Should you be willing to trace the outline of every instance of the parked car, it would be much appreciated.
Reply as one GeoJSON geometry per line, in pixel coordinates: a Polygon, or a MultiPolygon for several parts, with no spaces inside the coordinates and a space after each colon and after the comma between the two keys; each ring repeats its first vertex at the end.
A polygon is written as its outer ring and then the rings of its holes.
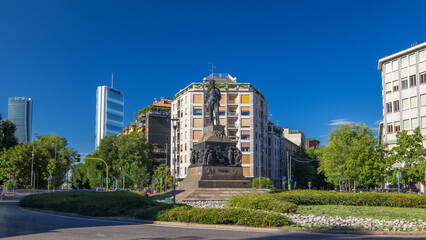
{"type": "Polygon", "coordinates": [[[106,188],[97,187],[95,190],[97,192],[106,192],[106,188]]]}

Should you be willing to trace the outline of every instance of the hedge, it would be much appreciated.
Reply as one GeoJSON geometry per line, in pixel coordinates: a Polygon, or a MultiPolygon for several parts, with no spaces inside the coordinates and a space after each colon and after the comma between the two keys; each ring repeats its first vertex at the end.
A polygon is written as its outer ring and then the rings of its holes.
{"type": "Polygon", "coordinates": [[[296,204],[289,202],[281,201],[277,199],[271,194],[267,194],[261,193],[263,194],[246,194],[234,196],[228,200],[227,204],[229,207],[233,207],[251,209],[257,209],[276,212],[281,213],[287,213],[296,212],[297,208],[296,204]]]}
{"type": "Polygon", "coordinates": [[[225,208],[223,209],[210,209],[194,208],[184,205],[174,205],[156,202],[145,195],[137,192],[109,192],[105,193],[93,192],[58,192],[45,194],[29,195],[22,199],[20,204],[24,207],[55,210],[55,211],[76,213],[89,216],[125,216],[134,217],[147,220],[174,221],[210,224],[236,224],[257,227],[279,227],[289,224],[289,219],[284,216],[273,213],[265,213],[250,209],[225,208]]]}
{"type": "Polygon", "coordinates": [[[174,208],[162,211],[157,215],[157,220],[164,221],[170,221],[187,222],[207,224],[233,224],[257,227],[277,227],[289,225],[290,220],[286,217],[279,214],[275,214],[260,212],[248,209],[228,208],[192,208],[188,206],[179,206],[174,208]]]}
{"type": "Polygon", "coordinates": [[[295,190],[289,191],[268,194],[276,199],[287,202],[291,202],[300,205],[341,205],[364,206],[377,206],[400,207],[426,207],[426,195],[410,194],[386,193],[367,192],[361,193],[346,193],[312,190],[295,190]]]}

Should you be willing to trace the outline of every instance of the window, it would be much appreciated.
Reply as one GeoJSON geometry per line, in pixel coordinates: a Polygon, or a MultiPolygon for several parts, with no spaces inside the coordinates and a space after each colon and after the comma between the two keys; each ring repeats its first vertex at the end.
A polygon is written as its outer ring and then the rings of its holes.
{"type": "Polygon", "coordinates": [[[187,115],[187,108],[185,108],[185,115],[187,115]]]}
{"type": "Polygon", "coordinates": [[[394,106],[394,112],[400,111],[399,110],[399,101],[394,101],[393,108],[394,106]]]}
{"type": "Polygon", "coordinates": [[[203,119],[199,118],[194,118],[193,121],[193,127],[195,128],[199,128],[203,127],[203,119]]]}
{"type": "Polygon", "coordinates": [[[386,83],[386,93],[391,93],[392,91],[392,86],[390,82],[388,83],[386,83]]]}
{"type": "Polygon", "coordinates": [[[421,50],[420,52],[419,50],[419,62],[425,61],[426,59],[426,51],[425,50],[421,50]]]}
{"type": "MultiPolygon", "coordinates": [[[[187,143],[185,143],[185,151],[187,151],[187,143]]],[[[186,159],[186,156],[185,157],[186,159]]],[[[185,161],[186,163],[186,160],[185,161]]]]}
{"type": "Polygon", "coordinates": [[[398,62],[399,61],[396,60],[392,61],[392,67],[393,71],[397,70],[398,68],[398,62]]]}
{"type": "Polygon", "coordinates": [[[418,127],[419,126],[418,123],[418,119],[417,118],[413,118],[412,120],[411,118],[411,128],[414,129],[418,127]]]}
{"type": "Polygon", "coordinates": [[[250,127],[250,120],[252,119],[248,118],[245,118],[241,119],[241,126],[244,127],[250,127]]]}
{"type": "Polygon", "coordinates": [[[202,131],[200,130],[193,130],[193,140],[197,140],[201,138],[202,134],[202,131]]]}
{"type": "Polygon", "coordinates": [[[224,107],[219,107],[219,115],[221,116],[225,116],[226,108],[224,107]]]}
{"type": "Polygon", "coordinates": [[[250,155],[243,155],[242,158],[242,164],[250,164],[250,155]]]}
{"type": "Polygon", "coordinates": [[[393,91],[398,91],[399,89],[399,85],[398,80],[394,80],[396,81],[393,81],[393,91]]]}
{"type": "Polygon", "coordinates": [[[237,95],[228,95],[228,103],[231,104],[235,104],[238,102],[236,101],[237,95]]]}
{"type": "Polygon", "coordinates": [[[193,115],[202,115],[202,106],[194,106],[193,109],[193,115]]]}
{"type": "Polygon", "coordinates": [[[228,121],[228,129],[229,127],[234,128],[238,127],[236,123],[237,123],[237,118],[229,118],[228,121]]]}
{"type": "Polygon", "coordinates": [[[202,95],[200,94],[194,94],[193,97],[193,103],[196,104],[202,104],[202,95]]]}
{"type": "Polygon", "coordinates": [[[243,107],[245,106],[241,107],[241,115],[244,116],[249,116],[250,114],[250,107],[243,107]]]}
{"type": "Polygon", "coordinates": [[[416,75],[412,75],[408,78],[410,78],[410,86],[416,86],[416,75]]]}
{"type": "Polygon", "coordinates": [[[422,106],[426,105],[426,94],[423,94],[420,96],[421,100],[421,104],[422,106]]]}
{"type": "Polygon", "coordinates": [[[392,111],[392,103],[387,103],[387,105],[386,103],[387,107],[386,110],[387,108],[387,113],[391,113],[392,111]]]}
{"type": "Polygon", "coordinates": [[[413,108],[417,107],[417,98],[418,97],[414,96],[410,98],[410,102],[411,106],[409,107],[413,108]]]}
{"type": "Polygon", "coordinates": [[[394,124],[394,129],[395,133],[398,132],[400,132],[400,122],[398,121],[397,120],[394,124]]]}
{"type": "Polygon", "coordinates": [[[237,112],[237,107],[229,107],[228,116],[236,116],[237,115],[236,110],[237,112]]]}
{"type": "Polygon", "coordinates": [[[419,74],[420,76],[420,83],[423,84],[421,83],[426,83],[426,72],[423,72],[419,74]]]}
{"type": "Polygon", "coordinates": [[[393,124],[392,123],[388,123],[387,128],[387,132],[389,133],[393,133],[393,124]]]}
{"type": "Polygon", "coordinates": [[[401,60],[401,68],[407,67],[408,65],[408,60],[406,56],[404,57],[402,57],[401,60]]]}
{"type": "Polygon", "coordinates": [[[403,110],[405,110],[409,109],[409,102],[408,98],[404,98],[406,99],[402,99],[402,104],[403,110]]]}
{"type": "Polygon", "coordinates": [[[385,64],[385,73],[389,73],[393,70],[392,69],[391,67],[392,67],[390,62],[389,62],[385,64]]]}
{"type": "Polygon", "coordinates": [[[409,54],[409,65],[414,65],[416,63],[416,59],[415,54],[411,54],[410,56],[409,54]]]}
{"type": "Polygon", "coordinates": [[[403,130],[409,130],[409,120],[407,119],[405,120],[403,120],[403,130]]]}
{"type": "Polygon", "coordinates": [[[421,117],[421,126],[422,128],[426,128],[426,116],[422,116],[424,117],[421,117]]]}
{"type": "Polygon", "coordinates": [[[241,140],[249,140],[250,138],[250,131],[248,130],[242,130],[241,133],[241,140]]]}
{"type": "Polygon", "coordinates": [[[248,142],[244,142],[242,143],[241,144],[241,151],[244,152],[250,152],[250,143],[248,142]]]}
{"type": "Polygon", "coordinates": [[[401,81],[402,83],[402,89],[404,89],[408,88],[408,79],[407,78],[403,78],[401,81]]]}
{"type": "Polygon", "coordinates": [[[250,95],[241,95],[241,103],[244,104],[250,104],[250,95]]]}
{"type": "Polygon", "coordinates": [[[183,162],[187,163],[187,155],[185,155],[185,161],[183,162]]]}

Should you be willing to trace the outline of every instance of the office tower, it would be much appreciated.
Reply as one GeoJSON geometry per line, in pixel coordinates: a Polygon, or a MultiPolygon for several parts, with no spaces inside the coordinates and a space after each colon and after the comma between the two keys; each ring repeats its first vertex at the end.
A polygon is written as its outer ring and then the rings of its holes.
{"type": "Polygon", "coordinates": [[[107,86],[100,86],[97,88],[96,123],[96,137],[95,144],[96,148],[98,147],[102,138],[107,135],[116,135],[121,134],[123,130],[124,119],[124,97],[122,92],[107,86]]]}
{"type": "Polygon", "coordinates": [[[16,130],[15,135],[18,139],[18,141],[22,143],[26,143],[31,142],[32,128],[32,120],[33,102],[31,98],[21,97],[17,97],[13,98],[9,98],[8,105],[8,119],[13,122],[16,126],[16,130]]]}

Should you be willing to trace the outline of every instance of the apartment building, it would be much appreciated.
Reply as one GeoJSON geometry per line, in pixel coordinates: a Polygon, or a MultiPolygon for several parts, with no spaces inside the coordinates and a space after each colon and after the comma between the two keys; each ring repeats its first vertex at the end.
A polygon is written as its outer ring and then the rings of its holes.
{"type": "MultiPolygon", "coordinates": [[[[396,133],[402,130],[407,130],[410,132],[420,126],[423,137],[426,138],[426,46],[426,42],[380,59],[378,69],[382,71],[382,81],[383,119],[383,125],[385,129],[383,132],[382,141],[389,144],[392,148],[397,142],[396,133]]],[[[423,139],[424,146],[426,142],[423,139]]]]}
{"type": "Polygon", "coordinates": [[[276,126],[271,122],[269,122],[268,127],[267,141],[266,146],[267,146],[267,150],[265,158],[265,162],[266,174],[261,176],[265,177],[270,178],[276,189],[282,189],[286,186],[283,183],[283,176],[287,175],[286,172],[285,149],[285,140],[283,134],[283,128],[276,126]]]}
{"type": "MultiPolygon", "coordinates": [[[[176,119],[176,137],[172,126],[171,129],[171,145],[176,152],[176,172],[178,180],[186,177],[187,171],[190,164],[190,157],[191,149],[196,142],[202,137],[203,131],[203,127],[210,124],[204,101],[204,91],[208,88],[209,80],[215,79],[216,83],[216,87],[220,89],[222,95],[219,112],[221,125],[225,126],[225,132],[230,139],[236,142],[237,147],[242,151],[242,164],[244,176],[250,178],[257,177],[261,171],[263,176],[272,175],[273,171],[269,172],[269,166],[265,161],[262,153],[266,152],[268,148],[267,144],[268,138],[268,105],[262,93],[249,83],[238,83],[237,79],[228,74],[216,73],[203,79],[203,83],[192,83],[177,93],[172,103],[171,111],[173,119],[176,119]],[[261,166],[259,172],[259,161],[261,166]],[[174,142],[176,139],[176,146],[174,142]]],[[[172,170],[174,166],[172,160],[171,165],[172,170]]]]}

